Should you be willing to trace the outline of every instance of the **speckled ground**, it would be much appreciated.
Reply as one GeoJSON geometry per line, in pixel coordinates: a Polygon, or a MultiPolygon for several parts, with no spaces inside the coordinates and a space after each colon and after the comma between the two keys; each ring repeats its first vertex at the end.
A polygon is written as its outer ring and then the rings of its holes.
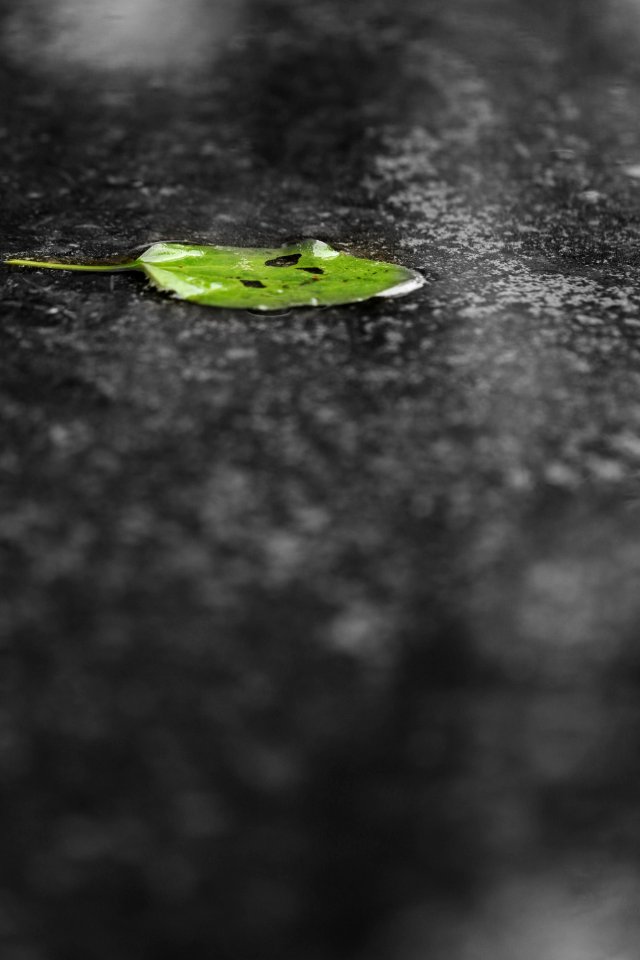
{"type": "Polygon", "coordinates": [[[0,276],[0,810],[0,943],[3,960],[294,960],[574,960],[640,960],[639,869],[640,465],[640,11],[635,1],[411,0],[397,9],[382,0],[317,0],[111,4],[26,0],[0,12],[1,255],[109,254],[161,238],[255,245],[313,237],[422,270],[429,284],[404,300],[267,317],[203,308],[165,298],[134,276],[54,274],[3,267],[0,276]]]}

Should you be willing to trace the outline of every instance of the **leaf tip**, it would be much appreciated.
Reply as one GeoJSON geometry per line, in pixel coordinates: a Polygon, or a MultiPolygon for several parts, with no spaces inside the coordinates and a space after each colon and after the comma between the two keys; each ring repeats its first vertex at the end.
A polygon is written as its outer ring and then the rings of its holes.
{"type": "Polygon", "coordinates": [[[406,279],[401,280],[391,287],[376,294],[376,296],[390,299],[404,296],[417,290],[426,285],[426,281],[424,277],[416,271],[408,271],[409,275],[406,279]]]}

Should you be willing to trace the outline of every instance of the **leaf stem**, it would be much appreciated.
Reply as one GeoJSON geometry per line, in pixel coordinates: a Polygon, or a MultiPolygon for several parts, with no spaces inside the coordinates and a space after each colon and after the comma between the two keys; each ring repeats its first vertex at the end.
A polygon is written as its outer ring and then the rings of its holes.
{"type": "Polygon", "coordinates": [[[111,272],[135,269],[134,262],[123,264],[111,265],[97,264],[93,265],[89,264],[81,264],[67,263],[52,261],[40,261],[16,258],[12,258],[4,261],[7,265],[13,265],[26,266],[40,268],[55,269],[90,272],[111,272]]]}

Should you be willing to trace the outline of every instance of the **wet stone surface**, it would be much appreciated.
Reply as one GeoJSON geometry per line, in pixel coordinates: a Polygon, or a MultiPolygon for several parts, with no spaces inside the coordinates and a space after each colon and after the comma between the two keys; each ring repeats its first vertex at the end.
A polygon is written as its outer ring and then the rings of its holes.
{"type": "Polygon", "coordinates": [[[306,960],[541,960],[546,957],[639,960],[640,730],[637,701],[640,552],[640,119],[640,17],[635,3],[408,0],[401,12],[378,0],[304,4],[282,1],[109,4],[31,0],[0,11],[2,256],[106,256],[161,240],[272,247],[310,237],[422,271],[429,283],[407,299],[262,317],[170,300],[133,275],[56,274],[3,267],[0,276],[0,691],[0,945],[7,960],[157,960],[252,957],[306,960]]]}

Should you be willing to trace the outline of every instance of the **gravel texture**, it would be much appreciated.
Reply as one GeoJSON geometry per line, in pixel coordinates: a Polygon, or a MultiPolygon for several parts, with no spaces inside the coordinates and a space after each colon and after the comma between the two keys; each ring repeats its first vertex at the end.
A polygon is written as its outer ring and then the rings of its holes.
{"type": "Polygon", "coordinates": [[[399,8],[378,0],[314,0],[112,4],[27,0],[0,10],[1,255],[106,255],[162,239],[262,246],[311,237],[423,271],[429,283],[409,299],[267,316],[201,307],[163,297],[134,275],[98,276],[0,268],[0,948],[5,960],[333,960],[452,960],[639,959],[639,824],[640,444],[640,17],[635,1],[410,0],[399,8]]]}

